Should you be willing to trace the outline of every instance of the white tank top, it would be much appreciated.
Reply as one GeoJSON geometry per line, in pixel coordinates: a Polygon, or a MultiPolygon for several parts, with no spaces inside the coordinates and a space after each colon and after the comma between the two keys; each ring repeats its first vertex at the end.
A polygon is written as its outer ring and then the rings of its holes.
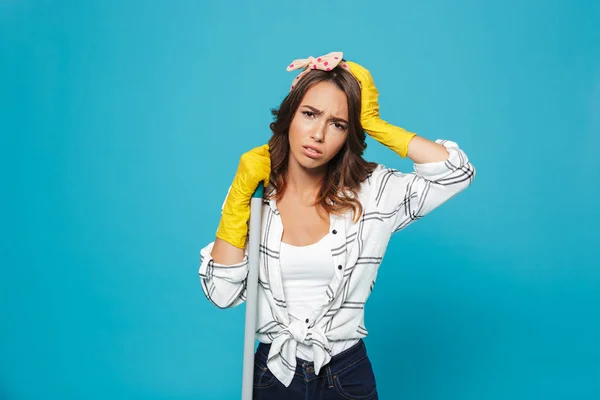
{"type": "MultiPolygon", "coordinates": [[[[284,293],[290,317],[302,321],[311,316],[325,298],[326,290],[334,275],[334,267],[332,259],[330,238],[328,234],[318,242],[305,246],[294,246],[282,242],[280,249],[280,262],[284,293]]],[[[312,347],[298,342],[297,351],[297,357],[309,361],[313,361],[312,347]]],[[[354,345],[357,340],[338,342],[332,342],[332,356],[354,345]]]]}

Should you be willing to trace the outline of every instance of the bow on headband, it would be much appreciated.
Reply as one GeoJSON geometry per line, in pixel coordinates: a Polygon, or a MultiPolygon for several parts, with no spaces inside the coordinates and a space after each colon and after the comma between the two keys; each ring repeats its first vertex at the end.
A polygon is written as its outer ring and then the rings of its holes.
{"type": "MultiPolygon", "coordinates": [[[[329,71],[336,67],[342,60],[343,56],[343,52],[333,52],[317,58],[311,56],[305,59],[296,59],[287,67],[287,71],[291,71],[301,69],[305,69],[292,81],[291,89],[294,88],[299,80],[312,69],[317,69],[327,71],[329,71]]],[[[349,70],[348,64],[344,63],[341,66],[349,70]]]]}

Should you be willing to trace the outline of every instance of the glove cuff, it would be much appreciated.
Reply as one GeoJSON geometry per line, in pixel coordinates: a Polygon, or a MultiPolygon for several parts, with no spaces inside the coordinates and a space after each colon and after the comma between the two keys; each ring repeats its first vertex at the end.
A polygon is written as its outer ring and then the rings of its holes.
{"type": "Polygon", "coordinates": [[[412,138],[416,136],[416,133],[409,132],[402,128],[390,124],[380,119],[371,119],[363,123],[365,131],[372,137],[379,142],[392,150],[404,158],[408,152],[408,146],[412,138]]]}

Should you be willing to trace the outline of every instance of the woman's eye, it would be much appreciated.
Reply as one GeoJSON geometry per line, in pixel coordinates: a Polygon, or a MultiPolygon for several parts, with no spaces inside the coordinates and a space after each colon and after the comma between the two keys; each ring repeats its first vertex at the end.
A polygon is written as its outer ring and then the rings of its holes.
{"type": "Polygon", "coordinates": [[[347,128],[343,125],[338,123],[335,123],[335,127],[341,130],[345,130],[347,128]]]}
{"type": "Polygon", "coordinates": [[[310,118],[314,117],[315,114],[313,112],[307,111],[303,111],[304,112],[302,113],[310,118]]]}

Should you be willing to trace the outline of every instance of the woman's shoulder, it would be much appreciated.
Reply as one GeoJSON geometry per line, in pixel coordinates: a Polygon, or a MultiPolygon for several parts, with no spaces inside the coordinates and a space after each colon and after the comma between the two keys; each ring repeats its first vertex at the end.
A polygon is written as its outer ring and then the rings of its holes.
{"type": "Polygon", "coordinates": [[[404,186],[406,181],[404,180],[410,180],[411,174],[403,172],[401,170],[384,165],[386,164],[377,163],[373,170],[370,172],[365,180],[361,182],[358,196],[365,200],[369,198],[380,198],[387,195],[390,190],[397,191],[398,188],[404,186]]]}
{"type": "Polygon", "coordinates": [[[363,197],[366,195],[376,187],[377,183],[382,172],[386,170],[386,166],[382,164],[378,163],[374,164],[372,170],[368,173],[365,179],[360,183],[359,188],[359,196],[363,197]]]}
{"type": "Polygon", "coordinates": [[[361,182],[361,187],[367,188],[376,185],[380,184],[382,179],[384,179],[388,176],[387,180],[391,176],[400,176],[404,175],[399,169],[391,168],[381,163],[377,163],[369,174],[368,174],[366,179],[361,182]]]}

